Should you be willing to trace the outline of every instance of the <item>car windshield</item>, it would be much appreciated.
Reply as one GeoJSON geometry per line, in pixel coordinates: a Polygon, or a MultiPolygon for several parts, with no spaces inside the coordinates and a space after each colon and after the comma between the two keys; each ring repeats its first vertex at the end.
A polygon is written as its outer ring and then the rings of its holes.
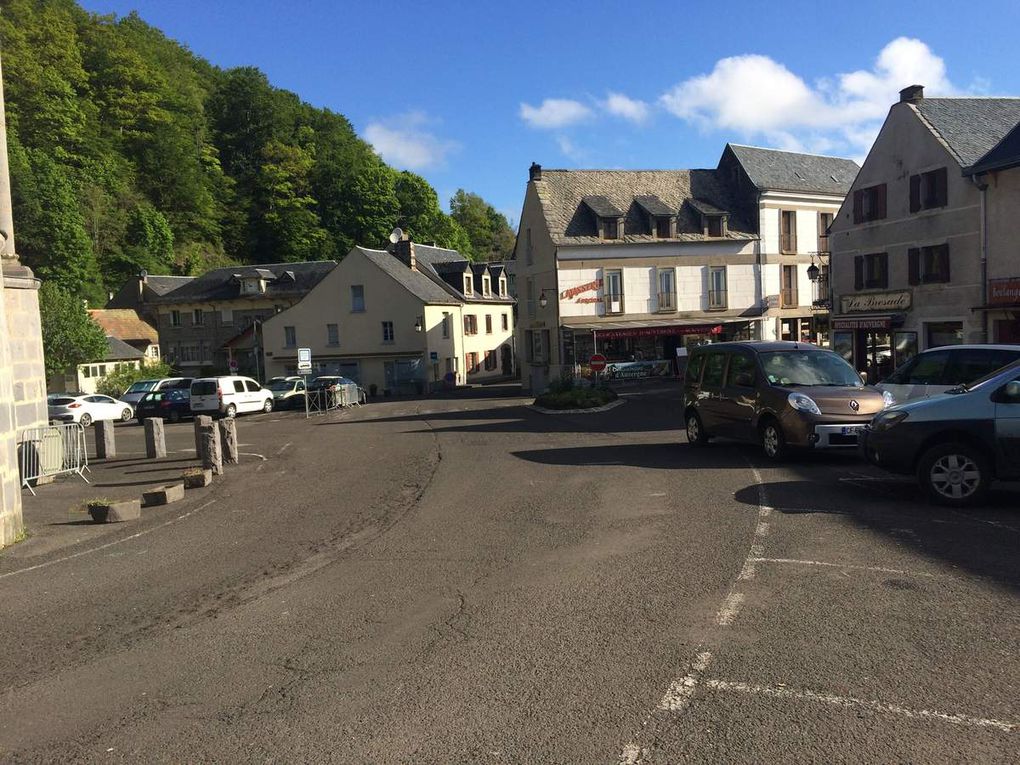
{"type": "Polygon", "coordinates": [[[294,381],[280,380],[271,382],[267,387],[271,391],[278,392],[291,390],[294,386],[294,381]]]}
{"type": "Polygon", "coordinates": [[[125,393],[139,393],[149,391],[155,385],[156,381],[150,381],[140,381],[132,384],[125,393]]]}
{"type": "Polygon", "coordinates": [[[993,380],[1008,372],[1013,372],[1020,373],[1020,360],[1013,363],[995,370],[972,382],[960,385],[945,392],[948,393],[961,393],[968,392],[993,380]]]}
{"type": "Polygon", "coordinates": [[[814,386],[863,387],[862,381],[853,368],[837,354],[827,351],[778,351],[759,354],[766,377],[771,384],[781,386],[814,386]]]}

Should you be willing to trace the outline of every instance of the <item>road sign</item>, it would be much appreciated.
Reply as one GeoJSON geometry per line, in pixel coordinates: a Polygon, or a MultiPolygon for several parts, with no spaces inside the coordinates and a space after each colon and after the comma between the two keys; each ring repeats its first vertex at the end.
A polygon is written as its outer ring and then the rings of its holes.
{"type": "Polygon", "coordinates": [[[311,371],[312,365],[311,348],[298,348],[298,356],[297,371],[311,371]]]}
{"type": "Polygon", "coordinates": [[[607,360],[605,356],[601,354],[595,354],[590,357],[589,364],[591,371],[596,372],[600,372],[605,370],[607,362],[607,360]]]}
{"type": "Polygon", "coordinates": [[[236,373],[238,370],[238,360],[231,358],[229,361],[229,368],[232,373],[236,373]]]}
{"type": "Polygon", "coordinates": [[[438,362],[439,358],[438,352],[436,351],[431,351],[430,354],[430,359],[432,363],[438,362]]]}

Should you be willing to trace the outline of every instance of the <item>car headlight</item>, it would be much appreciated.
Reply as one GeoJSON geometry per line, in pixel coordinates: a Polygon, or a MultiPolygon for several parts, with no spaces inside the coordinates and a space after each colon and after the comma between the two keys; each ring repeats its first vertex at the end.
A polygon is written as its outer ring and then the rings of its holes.
{"type": "Polygon", "coordinates": [[[909,416],[908,412],[901,410],[886,411],[879,414],[872,420],[871,427],[874,432],[879,432],[887,430],[904,421],[909,416]]]}
{"type": "Polygon", "coordinates": [[[815,401],[807,395],[800,393],[794,392],[789,394],[788,399],[790,406],[797,410],[817,415],[821,414],[820,410],[815,401]]]}
{"type": "Polygon", "coordinates": [[[883,402],[883,408],[887,408],[891,406],[895,405],[896,401],[892,394],[887,390],[882,392],[883,402]]]}

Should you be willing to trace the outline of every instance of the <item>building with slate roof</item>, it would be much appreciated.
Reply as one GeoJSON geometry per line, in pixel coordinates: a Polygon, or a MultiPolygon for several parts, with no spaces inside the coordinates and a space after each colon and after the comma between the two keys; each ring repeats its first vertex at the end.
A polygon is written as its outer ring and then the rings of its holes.
{"type": "Polygon", "coordinates": [[[137,310],[133,309],[89,309],[89,315],[103,330],[107,336],[117,338],[142,353],[147,360],[156,361],[160,359],[158,333],[155,327],[144,319],[137,310]]]}
{"type": "Polygon", "coordinates": [[[827,343],[828,290],[826,284],[828,256],[825,232],[859,169],[851,160],[727,144],[716,168],[681,170],[551,170],[532,164],[513,264],[522,300],[518,314],[518,347],[522,352],[524,388],[539,391],[553,378],[583,367],[594,352],[608,356],[612,376],[671,375],[679,369],[678,350],[700,343],[724,339],[799,339],[827,343]]]}
{"type": "Polygon", "coordinates": [[[1020,162],[1020,98],[925,98],[922,85],[901,90],[899,102],[893,105],[830,231],[833,296],[833,347],[873,381],[883,378],[922,350],[950,344],[992,342],[1020,343],[1020,261],[1014,244],[1020,234],[1017,212],[1020,207],[1020,178],[1015,168],[1020,162]]]}
{"type": "Polygon", "coordinates": [[[116,293],[112,294],[104,308],[111,309],[128,309],[135,310],[147,321],[155,325],[157,312],[154,304],[157,299],[186,284],[196,278],[191,276],[156,275],[150,276],[144,271],[137,276],[127,280],[116,293]]]}
{"type": "Polygon", "coordinates": [[[434,387],[462,385],[516,375],[513,326],[514,299],[510,295],[506,269],[502,264],[472,263],[455,250],[416,244],[405,238],[383,251],[357,246],[301,300],[263,323],[266,375],[297,374],[297,348],[309,347],[313,361],[312,375],[337,374],[351,378],[371,393],[415,393],[434,387]]]}
{"type": "Polygon", "coordinates": [[[146,355],[133,346],[116,337],[108,335],[106,339],[107,347],[103,358],[84,363],[67,369],[65,373],[52,375],[47,382],[47,392],[62,392],[88,394],[96,393],[98,386],[106,376],[123,367],[139,368],[146,363],[146,355]]]}

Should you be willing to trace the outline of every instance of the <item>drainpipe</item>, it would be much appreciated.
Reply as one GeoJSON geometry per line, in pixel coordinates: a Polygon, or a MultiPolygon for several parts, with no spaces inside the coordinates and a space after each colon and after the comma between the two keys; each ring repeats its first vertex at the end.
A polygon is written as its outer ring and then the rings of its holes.
{"type": "MultiPolygon", "coordinates": [[[[988,184],[984,172],[971,176],[971,180],[980,193],[980,278],[980,306],[987,306],[987,275],[988,271],[987,220],[987,192],[988,184]]],[[[988,322],[988,315],[986,310],[981,310],[981,343],[989,343],[988,322]]]]}

